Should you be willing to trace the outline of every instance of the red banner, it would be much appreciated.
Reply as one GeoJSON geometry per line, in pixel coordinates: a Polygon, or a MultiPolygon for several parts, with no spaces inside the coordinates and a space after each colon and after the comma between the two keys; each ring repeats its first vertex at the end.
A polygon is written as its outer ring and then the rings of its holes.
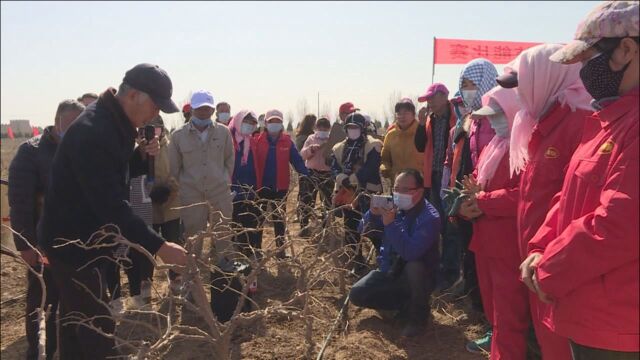
{"type": "Polygon", "coordinates": [[[476,58],[485,58],[495,64],[507,64],[523,51],[541,43],[527,42],[493,41],[477,40],[447,39],[436,39],[434,41],[434,64],[465,64],[476,58]]]}
{"type": "Polygon", "coordinates": [[[9,138],[13,140],[14,139],[14,135],[13,131],[11,127],[8,127],[8,132],[7,130],[8,136],[9,138]]]}

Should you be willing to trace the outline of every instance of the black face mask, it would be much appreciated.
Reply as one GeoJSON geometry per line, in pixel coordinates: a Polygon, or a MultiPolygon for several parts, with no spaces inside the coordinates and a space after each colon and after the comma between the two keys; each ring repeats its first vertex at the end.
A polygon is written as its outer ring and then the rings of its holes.
{"type": "Polygon", "coordinates": [[[630,64],[630,62],[626,64],[622,70],[618,71],[612,71],[609,65],[609,61],[612,55],[613,51],[609,51],[598,56],[588,61],[580,70],[580,77],[588,93],[597,101],[601,100],[605,98],[614,97],[618,96],[619,87],[622,81],[625,72],[630,64]]]}

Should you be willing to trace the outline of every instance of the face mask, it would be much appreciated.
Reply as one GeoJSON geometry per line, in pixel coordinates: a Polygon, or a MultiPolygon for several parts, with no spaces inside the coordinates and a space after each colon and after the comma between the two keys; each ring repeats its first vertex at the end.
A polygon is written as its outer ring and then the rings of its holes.
{"type": "Polygon", "coordinates": [[[243,135],[251,135],[255,130],[255,125],[247,123],[243,123],[241,124],[240,133],[243,135]]]}
{"type": "Polygon", "coordinates": [[[462,90],[461,93],[462,93],[462,97],[464,102],[467,107],[470,107],[471,105],[474,101],[477,95],[478,91],[479,90],[462,90]]]}
{"type": "Polygon", "coordinates": [[[207,127],[213,124],[211,119],[200,119],[192,115],[191,119],[190,120],[195,126],[200,127],[207,127]]]}
{"type": "Polygon", "coordinates": [[[266,126],[268,132],[274,134],[276,134],[283,130],[283,124],[281,123],[267,123],[266,126]]]}
{"type": "Polygon", "coordinates": [[[614,97],[618,96],[619,87],[622,81],[624,74],[631,62],[627,63],[623,69],[619,71],[612,71],[609,65],[609,61],[612,55],[612,51],[608,53],[604,53],[588,61],[580,70],[580,77],[588,93],[597,101],[601,100],[605,98],[614,97]]]}
{"type": "Polygon", "coordinates": [[[400,210],[406,210],[404,211],[411,209],[411,208],[413,204],[412,195],[407,194],[395,193],[393,195],[393,201],[395,206],[400,210]]]}
{"type": "Polygon", "coordinates": [[[361,130],[359,129],[347,129],[347,135],[349,139],[354,140],[358,139],[361,135],[361,130]]]}
{"type": "Polygon", "coordinates": [[[315,133],[319,139],[328,139],[330,135],[330,131],[316,131],[315,133]]]}
{"type": "Polygon", "coordinates": [[[504,113],[497,113],[499,114],[488,116],[491,126],[495,131],[497,136],[503,138],[507,138],[509,134],[509,126],[508,121],[504,113]]]}
{"type": "Polygon", "coordinates": [[[226,124],[228,124],[230,117],[230,113],[222,112],[223,113],[218,113],[218,114],[217,118],[219,122],[226,124]]]}

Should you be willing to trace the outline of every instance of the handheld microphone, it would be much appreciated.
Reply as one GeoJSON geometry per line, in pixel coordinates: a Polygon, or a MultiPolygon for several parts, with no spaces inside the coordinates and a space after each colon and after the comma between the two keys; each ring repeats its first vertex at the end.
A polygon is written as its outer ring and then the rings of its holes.
{"type": "MultiPolygon", "coordinates": [[[[154,182],[155,174],[155,168],[154,157],[152,156],[148,156],[148,173],[146,178],[148,183],[152,183],[154,182]]],[[[152,125],[146,125],[144,129],[144,134],[145,140],[150,141],[155,137],[155,127],[152,125]]]]}

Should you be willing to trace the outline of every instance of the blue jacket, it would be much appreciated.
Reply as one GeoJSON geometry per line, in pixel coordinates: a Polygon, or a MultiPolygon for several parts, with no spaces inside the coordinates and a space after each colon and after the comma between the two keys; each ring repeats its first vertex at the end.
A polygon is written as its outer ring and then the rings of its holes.
{"type": "MultiPolygon", "coordinates": [[[[267,155],[266,163],[264,172],[263,187],[271,189],[276,189],[277,170],[276,161],[276,145],[278,139],[268,136],[269,147],[267,155]]],[[[304,161],[300,155],[293,142],[290,142],[289,156],[289,160],[291,164],[298,173],[302,175],[309,175],[308,169],[306,167],[304,161]]]]}
{"type": "Polygon", "coordinates": [[[437,256],[429,256],[433,253],[437,253],[436,243],[439,238],[441,222],[439,215],[435,207],[425,200],[422,206],[418,205],[407,211],[399,211],[394,221],[388,225],[384,227],[381,216],[373,215],[370,210],[365,213],[360,225],[360,232],[382,232],[382,238],[381,254],[378,258],[379,269],[385,273],[390,267],[392,262],[392,253],[399,255],[402,259],[408,262],[419,261],[424,261],[428,268],[437,265],[437,256]]]}
{"type": "Polygon", "coordinates": [[[256,178],[253,151],[249,149],[249,152],[246,165],[242,165],[243,148],[244,140],[237,145],[239,145],[235,155],[235,164],[232,179],[231,190],[237,192],[233,201],[252,200],[256,196],[252,190],[255,190],[257,181],[256,178]]]}

